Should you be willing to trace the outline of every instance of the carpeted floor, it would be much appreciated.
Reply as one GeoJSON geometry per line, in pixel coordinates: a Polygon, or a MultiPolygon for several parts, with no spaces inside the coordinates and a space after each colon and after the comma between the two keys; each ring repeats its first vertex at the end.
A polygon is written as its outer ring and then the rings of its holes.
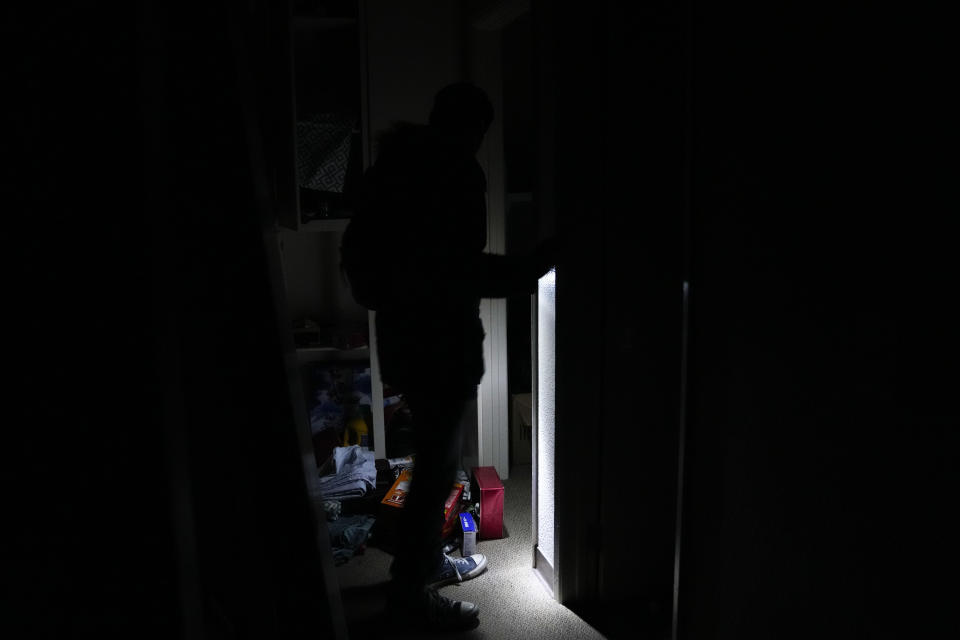
{"type": "MultiPolygon", "coordinates": [[[[504,516],[505,538],[498,540],[482,540],[478,542],[478,551],[488,557],[488,570],[473,580],[441,588],[441,593],[451,598],[477,603],[480,608],[480,626],[470,631],[433,637],[466,638],[477,640],[602,640],[603,636],[569,610],[556,602],[532,570],[531,468],[528,464],[512,468],[510,478],[503,481],[505,503],[504,516]]],[[[401,633],[391,628],[383,613],[385,602],[384,588],[391,556],[380,549],[372,547],[337,568],[350,640],[418,638],[422,636],[401,633]]]]}

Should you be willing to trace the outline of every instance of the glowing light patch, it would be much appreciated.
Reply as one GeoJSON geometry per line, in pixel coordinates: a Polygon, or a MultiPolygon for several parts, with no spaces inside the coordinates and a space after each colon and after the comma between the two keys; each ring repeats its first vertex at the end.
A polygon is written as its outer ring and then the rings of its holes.
{"type": "Polygon", "coordinates": [[[538,281],[537,314],[537,439],[537,524],[537,547],[551,565],[555,566],[554,516],[555,506],[554,498],[555,386],[556,345],[555,340],[556,277],[555,270],[551,270],[538,281]]]}

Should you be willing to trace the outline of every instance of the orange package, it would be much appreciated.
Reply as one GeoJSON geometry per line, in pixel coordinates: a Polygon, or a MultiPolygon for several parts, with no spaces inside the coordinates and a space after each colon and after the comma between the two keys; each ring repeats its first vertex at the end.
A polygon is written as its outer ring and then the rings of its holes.
{"type": "Polygon", "coordinates": [[[397,508],[402,508],[409,492],[410,484],[413,472],[411,468],[404,468],[384,497],[381,501],[382,504],[397,508]]]}

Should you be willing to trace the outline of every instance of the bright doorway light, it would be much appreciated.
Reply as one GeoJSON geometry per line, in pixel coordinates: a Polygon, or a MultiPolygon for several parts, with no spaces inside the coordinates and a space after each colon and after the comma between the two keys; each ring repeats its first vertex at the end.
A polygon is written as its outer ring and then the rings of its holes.
{"type": "Polygon", "coordinates": [[[555,332],[556,304],[556,274],[555,268],[538,280],[535,314],[536,318],[535,355],[535,421],[533,510],[535,539],[534,567],[549,588],[554,594],[555,556],[555,467],[555,380],[556,350],[555,332]]]}

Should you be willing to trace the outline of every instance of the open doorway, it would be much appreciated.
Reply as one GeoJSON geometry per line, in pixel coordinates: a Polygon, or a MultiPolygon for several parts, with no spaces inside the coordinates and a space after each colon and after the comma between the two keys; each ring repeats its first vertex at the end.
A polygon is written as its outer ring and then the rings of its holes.
{"type": "MultiPolygon", "coordinates": [[[[501,513],[502,526],[497,535],[474,535],[475,551],[486,556],[486,570],[481,574],[445,587],[447,596],[479,604],[485,636],[495,637],[535,636],[547,626],[556,632],[552,637],[602,638],[599,634],[542,587],[532,565],[533,528],[533,368],[533,296],[526,294],[511,298],[484,301],[486,383],[465,412],[460,468],[469,475],[474,466],[497,468],[503,487],[494,486],[494,513],[501,513]]],[[[464,75],[487,91],[495,106],[495,120],[478,158],[487,176],[488,251],[518,255],[529,252],[541,238],[543,223],[537,204],[540,151],[537,93],[541,90],[535,62],[534,18],[529,2],[464,4],[464,75]]],[[[391,559],[386,526],[371,545],[336,569],[351,637],[390,637],[390,620],[382,617],[385,599],[384,583],[391,559]]],[[[482,491],[471,481],[469,507],[481,514],[482,491]]],[[[453,557],[463,554],[463,543],[455,538],[449,552],[453,557]]],[[[397,29],[391,13],[391,33],[397,29]]],[[[388,22],[381,17],[381,28],[388,22]]]]}
{"type": "MultiPolygon", "coordinates": [[[[528,11],[502,30],[502,114],[506,196],[505,211],[506,254],[520,255],[532,250],[537,239],[539,226],[536,193],[536,138],[534,93],[535,89],[533,61],[533,26],[531,16],[528,11]]],[[[507,347],[509,412],[509,461],[511,470],[518,467],[517,472],[528,475],[532,459],[531,445],[533,361],[531,335],[531,296],[523,295],[507,299],[507,347]]]]}

